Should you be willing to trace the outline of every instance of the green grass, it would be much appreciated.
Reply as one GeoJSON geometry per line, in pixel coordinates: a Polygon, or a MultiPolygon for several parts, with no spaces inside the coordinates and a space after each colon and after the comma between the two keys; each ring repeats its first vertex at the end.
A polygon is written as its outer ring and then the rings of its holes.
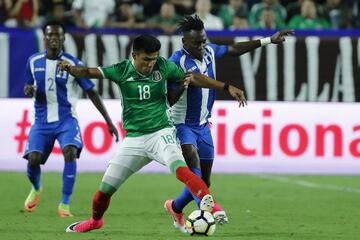
{"type": "MultiPolygon", "coordinates": [[[[227,211],[230,221],[225,227],[218,226],[214,236],[209,239],[244,239],[249,240],[258,239],[265,240],[272,239],[276,240],[289,239],[310,240],[333,239],[356,240],[360,239],[360,177],[320,176],[270,176],[266,177],[246,175],[213,175],[212,193],[227,211]],[[305,187],[303,181],[318,184],[314,187],[305,187]]],[[[23,203],[30,189],[25,173],[0,173],[1,200],[0,211],[0,239],[9,240],[13,239],[20,240],[91,239],[97,240],[104,239],[124,240],[129,239],[140,240],[147,239],[151,240],[164,239],[192,239],[192,237],[178,232],[173,228],[171,219],[165,212],[162,207],[164,200],[177,196],[183,186],[171,175],[157,174],[139,174],[132,177],[114,196],[105,217],[105,224],[102,229],[84,234],[70,234],[63,231],[72,222],[88,218],[91,212],[91,199],[102,178],[102,174],[78,174],[75,192],[72,201],[72,211],[76,216],[71,219],[62,219],[56,216],[56,212],[61,192],[61,174],[55,173],[44,173],[42,177],[44,192],[35,213],[26,213],[22,211],[23,203]]],[[[195,205],[191,204],[186,209],[186,215],[195,209],[195,205]]]]}

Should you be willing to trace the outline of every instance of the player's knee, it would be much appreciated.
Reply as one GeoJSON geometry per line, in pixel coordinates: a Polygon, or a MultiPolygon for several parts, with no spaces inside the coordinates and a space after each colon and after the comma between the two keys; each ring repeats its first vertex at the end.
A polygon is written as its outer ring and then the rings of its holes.
{"type": "Polygon", "coordinates": [[[38,152],[32,152],[34,153],[30,153],[28,157],[28,163],[30,167],[38,167],[41,163],[42,158],[42,154],[38,152]]]}
{"type": "Polygon", "coordinates": [[[65,162],[68,162],[75,161],[77,157],[77,148],[73,146],[67,146],[63,149],[63,153],[65,162]]]}
{"type": "Polygon", "coordinates": [[[188,166],[191,168],[197,167],[198,169],[200,166],[200,162],[198,154],[196,148],[192,145],[183,145],[182,147],[183,155],[188,166]]]}
{"type": "Polygon", "coordinates": [[[186,155],[186,156],[184,155],[185,160],[186,162],[190,169],[191,168],[200,168],[200,163],[199,165],[198,157],[195,155],[186,155]]]}

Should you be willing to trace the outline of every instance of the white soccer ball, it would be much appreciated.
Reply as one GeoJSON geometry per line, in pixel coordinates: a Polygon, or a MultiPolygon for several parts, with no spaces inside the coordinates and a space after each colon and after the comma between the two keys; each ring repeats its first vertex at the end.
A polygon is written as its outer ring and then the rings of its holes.
{"type": "Polygon", "coordinates": [[[209,236],[214,234],[216,227],[215,221],[211,213],[207,211],[201,210],[195,210],[190,214],[186,220],[186,222],[185,226],[188,233],[193,236],[194,235],[202,235],[209,236]]]}

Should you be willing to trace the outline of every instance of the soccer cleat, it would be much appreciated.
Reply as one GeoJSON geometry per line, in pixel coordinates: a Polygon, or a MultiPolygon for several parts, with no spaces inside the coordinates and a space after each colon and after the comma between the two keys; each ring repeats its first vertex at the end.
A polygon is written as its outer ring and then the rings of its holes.
{"type": "Polygon", "coordinates": [[[225,211],[215,211],[217,212],[213,213],[214,218],[217,224],[222,225],[226,224],[227,222],[228,224],[228,218],[225,211]]]}
{"type": "Polygon", "coordinates": [[[90,219],[79,222],[76,222],[70,225],[66,228],[66,232],[74,232],[79,233],[91,231],[96,229],[100,229],[103,225],[103,221],[102,219],[95,221],[97,220],[90,219]]]}
{"type": "Polygon", "coordinates": [[[34,190],[36,189],[32,187],[31,190],[24,203],[24,210],[28,212],[32,212],[34,211],[42,193],[42,187],[38,190],[34,190]]]}
{"type": "Polygon", "coordinates": [[[70,211],[70,206],[71,205],[67,204],[60,203],[58,207],[58,213],[59,217],[63,217],[64,218],[69,217],[73,217],[73,213],[72,215],[70,211]]]}
{"type": "Polygon", "coordinates": [[[212,213],[217,224],[222,225],[228,223],[228,218],[225,211],[223,209],[220,205],[219,203],[215,202],[214,207],[212,211],[212,213]]]}
{"type": "Polygon", "coordinates": [[[200,206],[200,210],[209,211],[207,212],[212,212],[212,211],[214,207],[214,203],[215,205],[213,197],[209,194],[208,194],[206,195],[201,199],[200,206]]]}
{"type": "Polygon", "coordinates": [[[174,221],[173,226],[174,224],[174,227],[184,233],[188,233],[187,232],[185,228],[185,224],[184,215],[183,213],[177,213],[173,210],[172,206],[173,202],[173,200],[167,200],[166,202],[165,200],[164,206],[165,210],[173,217],[174,221]]]}

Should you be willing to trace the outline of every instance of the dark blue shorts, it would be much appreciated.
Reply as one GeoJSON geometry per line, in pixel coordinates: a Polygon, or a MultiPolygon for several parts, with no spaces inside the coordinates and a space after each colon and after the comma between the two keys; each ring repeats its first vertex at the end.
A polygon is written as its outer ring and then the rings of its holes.
{"type": "Polygon", "coordinates": [[[59,143],[62,150],[67,146],[71,145],[75,146],[78,150],[78,158],[83,146],[81,134],[79,125],[77,119],[70,117],[66,118],[66,119],[51,123],[39,123],[35,122],[32,126],[30,131],[29,136],[24,155],[23,157],[28,160],[28,154],[32,152],[39,152],[43,154],[43,158],[40,164],[44,164],[47,160],[53,148],[56,139],[59,143]]]}
{"type": "Polygon", "coordinates": [[[200,160],[206,160],[213,161],[214,157],[214,149],[212,137],[211,132],[207,123],[200,126],[192,127],[184,124],[180,124],[176,125],[177,132],[177,136],[180,141],[181,145],[187,144],[191,144],[195,147],[197,148],[200,160]]]}

